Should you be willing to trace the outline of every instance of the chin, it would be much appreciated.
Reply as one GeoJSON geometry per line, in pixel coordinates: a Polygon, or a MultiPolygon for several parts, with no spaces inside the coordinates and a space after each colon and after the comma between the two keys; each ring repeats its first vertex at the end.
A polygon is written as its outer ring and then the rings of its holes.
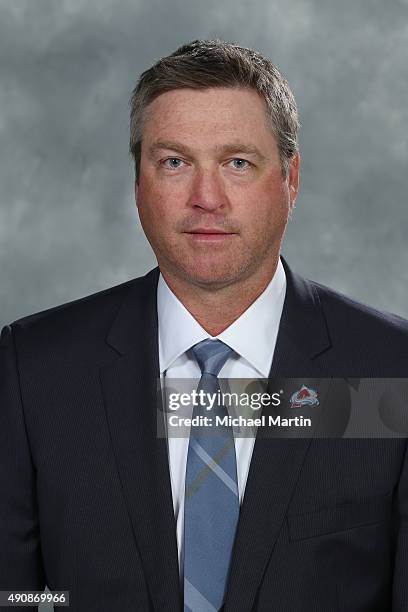
{"type": "Polygon", "coordinates": [[[230,266],[222,269],[216,266],[206,267],[183,268],[183,275],[186,280],[192,284],[207,287],[207,288],[225,286],[237,281],[242,276],[242,272],[234,269],[230,266]]]}

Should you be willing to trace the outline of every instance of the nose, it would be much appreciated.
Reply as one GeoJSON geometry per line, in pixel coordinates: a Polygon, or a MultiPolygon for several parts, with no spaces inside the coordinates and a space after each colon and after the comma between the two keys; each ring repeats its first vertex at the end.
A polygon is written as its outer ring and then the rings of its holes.
{"type": "Polygon", "coordinates": [[[225,208],[228,204],[228,200],[222,178],[215,168],[207,168],[205,169],[197,169],[192,182],[189,200],[189,205],[194,208],[198,208],[210,212],[216,211],[221,208],[225,208]]]}

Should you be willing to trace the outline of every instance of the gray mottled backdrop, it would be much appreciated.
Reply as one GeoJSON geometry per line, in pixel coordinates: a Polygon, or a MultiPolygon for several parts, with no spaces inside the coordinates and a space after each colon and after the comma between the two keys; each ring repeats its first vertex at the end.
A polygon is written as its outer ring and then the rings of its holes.
{"type": "Polygon", "coordinates": [[[252,46],[271,57],[288,79],[297,98],[303,126],[301,134],[302,165],[301,188],[296,210],[288,230],[284,251],[290,263],[299,272],[379,308],[408,316],[407,190],[408,186],[408,0],[340,2],[336,0],[264,0],[244,3],[233,0],[179,1],[131,0],[0,0],[0,323],[77,298],[142,274],[155,264],[140,228],[132,196],[132,168],[128,155],[128,97],[138,74],[161,56],[192,38],[216,36],[252,46]]]}

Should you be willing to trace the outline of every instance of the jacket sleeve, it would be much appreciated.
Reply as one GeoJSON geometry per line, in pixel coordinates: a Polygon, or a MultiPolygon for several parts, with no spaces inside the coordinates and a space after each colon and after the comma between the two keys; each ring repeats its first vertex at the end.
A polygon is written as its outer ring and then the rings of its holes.
{"type": "MultiPolygon", "coordinates": [[[[0,590],[43,590],[45,586],[45,575],[42,561],[38,512],[36,497],[36,474],[30,451],[29,441],[26,429],[20,389],[17,358],[12,328],[8,325],[2,329],[0,340],[0,590]]],[[[18,610],[16,608],[0,608],[18,610]]]]}
{"type": "Polygon", "coordinates": [[[407,442],[404,461],[396,494],[396,544],[394,566],[392,612],[406,612],[408,609],[408,442],[407,442]]]}

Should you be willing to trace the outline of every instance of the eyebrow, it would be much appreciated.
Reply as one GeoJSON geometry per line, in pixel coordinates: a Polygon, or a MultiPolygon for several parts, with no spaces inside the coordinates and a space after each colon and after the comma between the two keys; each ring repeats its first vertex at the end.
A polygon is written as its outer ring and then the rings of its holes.
{"type": "MultiPolygon", "coordinates": [[[[251,155],[255,155],[264,161],[266,158],[255,145],[242,143],[236,142],[238,143],[231,143],[219,146],[216,147],[216,151],[225,154],[243,153],[251,155]]],[[[158,140],[151,145],[149,149],[149,155],[152,156],[157,152],[164,149],[175,151],[182,154],[191,155],[192,153],[191,149],[181,143],[175,141],[165,140],[158,140]]]]}

